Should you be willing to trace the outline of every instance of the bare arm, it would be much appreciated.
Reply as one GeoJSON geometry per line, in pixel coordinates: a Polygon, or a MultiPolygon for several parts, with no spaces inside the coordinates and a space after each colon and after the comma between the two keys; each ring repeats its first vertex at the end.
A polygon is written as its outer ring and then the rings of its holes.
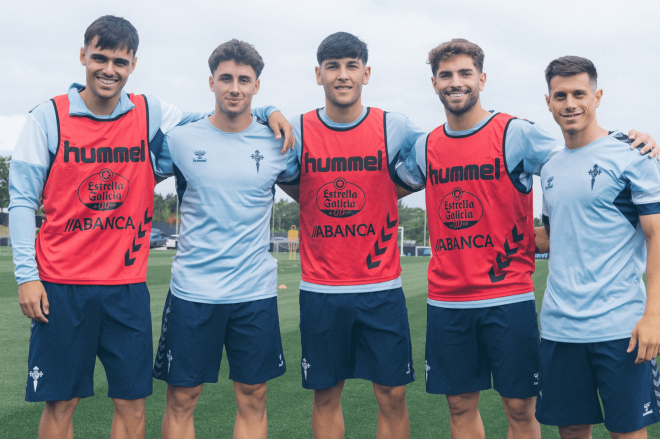
{"type": "Polygon", "coordinates": [[[299,191],[299,185],[290,185],[278,184],[278,185],[283,191],[297,202],[299,203],[300,194],[299,191]]]}
{"type": "Polygon", "coordinates": [[[636,364],[647,362],[653,359],[658,355],[660,347],[660,276],[656,270],[660,262],[660,214],[653,214],[640,216],[642,229],[646,238],[647,252],[647,301],[644,314],[633,330],[629,346],[627,352],[631,353],[639,342],[639,346],[636,364]]]}
{"type": "Polygon", "coordinates": [[[400,199],[404,197],[413,193],[414,192],[409,191],[401,186],[395,183],[397,191],[398,199],[400,199]]]}
{"type": "Polygon", "coordinates": [[[287,150],[295,148],[295,139],[293,135],[292,127],[281,112],[277,111],[271,114],[268,120],[269,126],[275,135],[276,139],[281,139],[283,133],[284,137],[284,143],[280,154],[284,154],[287,150]]]}
{"type": "Polygon", "coordinates": [[[535,227],[534,229],[535,235],[535,239],[536,253],[542,254],[545,253],[549,253],[549,238],[550,228],[547,224],[542,227],[535,227]]]}

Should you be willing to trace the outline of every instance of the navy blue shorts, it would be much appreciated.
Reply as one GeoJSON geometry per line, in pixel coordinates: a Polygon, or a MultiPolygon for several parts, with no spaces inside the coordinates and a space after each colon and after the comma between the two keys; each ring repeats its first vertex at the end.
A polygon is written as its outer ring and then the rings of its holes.
{"type": "Polygon", "coordinates": [[[415,376],[406,303],[401,287],[394,289],[375,292],[330,294],[300,290],[300,321],[302,352],[301,369],[303,387],[307,389],[320,389],[331,388],[345,379],[360,378],[387,386],[401,386],[414,381],[415,376]]]}
{"type": "Polygon", "coordinates": [[[490,389],[491,383],[501,396],[508,398],[527,398],[536,396],[538,389],[539,357],[539,345],[540,339],[534,299],[522,302],[492,307],[462,309],[444,308],[427,304],[427,328],[425,361],[426,389],[427,393],[454,395],[490,389]]]}
{"type": "Polygon", "coordinates": [[[637,349],[630,353],[626,353],[630,339],[625,339],[593,343],[565,343],[541,339],[541,385],[536,407],[536,418],[541,424],[560,426],[604,423],[608,431],[618,433],[633,432],[660,421],[660,388],[656,361],[636,365],[637,349]],[[605,412],[603,417],[599,395],[605,412]]]}
{"type": "Polygon", "coordinates": [[[192,302],[176,297],[169,292],[163,314],[161,333],[153,373],[154,377],[176,386],[194,387],[204,383],[217,383],[224,344],[230,370],[229,379],[246,384],[258,384],[283,375],[286,369],[281,340],[277,302],[277,297],[232,304],[209,304],[192,302]]]}
{"type": "Polygon", "coordinates": [[[147,397],[152,393],[151,365],[153,356],[153,346],[149,292],[145,283],[110,286],[88,285],[68,285],[43,282],[50,306],[49,323],[32,321],[29,350],[26,401],[56,401],[95,395],[93,379],[97,355],[104,366],[108,382],[108,397],[131,400],[147,397]]]}

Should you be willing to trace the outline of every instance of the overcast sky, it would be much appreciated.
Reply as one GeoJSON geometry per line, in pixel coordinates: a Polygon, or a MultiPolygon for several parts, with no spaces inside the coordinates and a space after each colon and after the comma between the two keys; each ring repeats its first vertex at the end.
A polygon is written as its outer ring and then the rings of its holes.
{"type": "MultiPolygon", "coordinates": [[[[152,94],[185,110],[206,111],[213,109],[213,96],[208,87],[208,57],[216,46],[234,37],[253,44],[265,60],[260,93],[254,98],[253,105],[275,104],[288,118],[324,105],[324,92],[315,82],[316,49],[324,37],[338,31],[349,31],[367,42],[372,73],[369,85],[363,88],[363,104],[405,114],[426,131],[445,122],[444,110],[431,86],[427,52],[438,44],[460,36],[480,45],[485,53],[486,90],[480,95],[485,108],[525,117],[538,123],[561,140],[561,134],[545,105],[543,71],[550,60],[566,55],[579,55],[593,60],[599,72],[599,87],[605,90],[598,116],[601,127],[626,131],[631,128],[649,132],[660,140],[660,113],[655,105],[660,99],[660,88],[656,82],[660,66],[660,0],[486,1],[389,1],[283,1],[135,1],[91,2],[47,0],[3,1],[0,7],[0,151],[10,155],[26,113],[36,105],[56,95],[64,94],[72,82],[84,82],[84,70],[77,59],[85,30],[92,21],[105,13],[121,16],[132,22],[140,34],[137,68],[128,81],[126,92],[152,94]]],[[[423,192],[405,198],[405,204],[424,208],[423,192]]],[[[174,192],[173,178],[158,185],[158,193],[174,192]]],[[[540,213],[540,188],[535,184],[535,216],[540,213]]],[[[278,189],[278,198],[286,196],[278,189]]]]}

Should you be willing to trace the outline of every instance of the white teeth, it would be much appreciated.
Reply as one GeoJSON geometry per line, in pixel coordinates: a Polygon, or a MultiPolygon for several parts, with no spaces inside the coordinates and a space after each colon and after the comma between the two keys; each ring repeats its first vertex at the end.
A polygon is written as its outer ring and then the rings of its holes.
{"type": "Polygon", "coordinates": [[[450,95],[450,96],[455,98],[460,97],[464,95],[464,93],[453,93],[451,94],[450,95]]]}
{"type": "Polygon", "coordinates": [[[115,80],[102,78],[98,78],[103,84],[110,85],[115,83],[117,81],[115,80]]]}

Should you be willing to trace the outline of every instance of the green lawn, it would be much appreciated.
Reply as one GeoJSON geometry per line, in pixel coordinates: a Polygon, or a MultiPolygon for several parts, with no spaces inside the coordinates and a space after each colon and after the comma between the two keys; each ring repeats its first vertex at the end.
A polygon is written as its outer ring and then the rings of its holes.
{"type": "MultiPolygon", "coordinates": [[[[11,255],[5,247],[0,253],[0,331],[2,343],[0,353],[0,438],[36,438],[43,403],[28,403],[24,401],[29,333],[29,320],[23,316],[18,305],[11,255]]],[[[279,291],[279,307],[282,338],[288,369],[285,375],[269,383],[268,406],[270,438],[312,438],[311,417],[312,392],[302,389],[299,369],[300,353],[298,297],[300,273],[299,261],[289,261],[286,254],[280,254],[278,283],[288,287],[279,291]]],[[[449,421],[447,404],[444,397],[426,394],[423,377],[424,351],[426,319],[426,280],[427,258],[402,257],[404,289],[406,293],[418,380],[407,387],[407,398],[411,421],[411,438],[449,438],[449,421]]],[[[231,438],[236,408],[226,359],[222,361],[219,383],[206,385],[195,413],[197,438],[231,438]]],[[[348,438],[375,438],[377,407],[370,383],[360,380],[347,381],[342,400],[348,438]]],[[[106,397],[107,389],[103,367],[97,360],[95,379],[95,396],[81,401],[74,418],[75,437],[90,438],[109,437],[112,414],[112,402],[106,397]]],[[[169,283],[173,251],[152,251],[149,264],[148,283],[151,294],[154,343],[156,349],[160,330],[160,318],[169,283]]],[[[480,407],[488,437],[505,438],[507,429],[507,422],[498,394],[492,390],[483,393],[480,407]]],[[[147,401],[147,438],[159,438],[161,418],[165,407],[165,383],[154,380],[154,393],[147,401]]],[[[547,275],[547,261],[538,261],[535,278],[537,305],[539,309],[547,275]]],[[[555,427],[543,427],[543,438],[559,438],[555,427]]],[[[610,438],[601,424],[594,429],[593,438],[610,438]]],[[[649,431],[649,437],[660,437],[660,427],[654,426],[649,431]]]]}

